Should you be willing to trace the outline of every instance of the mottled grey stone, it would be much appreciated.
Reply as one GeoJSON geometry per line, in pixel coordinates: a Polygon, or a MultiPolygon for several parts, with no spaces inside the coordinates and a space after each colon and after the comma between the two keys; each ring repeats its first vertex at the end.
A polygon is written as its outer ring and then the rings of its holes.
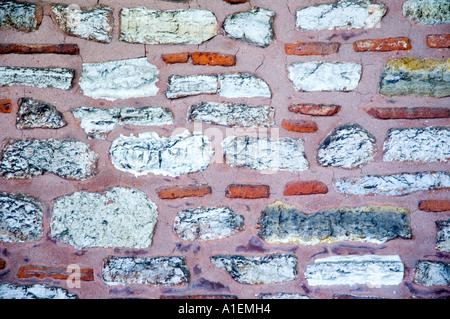
{"type": "Polygon", "coordinates": [[[116,257],[112,256],[105,259],[103,264],[102,273],[103,280],[109,285],[124,285],[135,284],[158,285],[169,286],[189,283],[190,279],[190,274],[184,257],[173,256],[165,257],[116,257]]]}
{"type": "Polygon", "coordinates": [[[169,90],[166,91],[166,97],[172,99],[180,98],[188,96],[203,94],[216,94],[218,91],[218,75],[194,75],[184,76],[172,75],[169,79],[169,90]]]}
{"type": "Polygon", "coordinates": [[[5,283],[0,283],[0,299],[78,299],[77,295],[69,293],[65,288],[58,287],[52,286],[45,284],[22,284],[3,282],[5,283]]]}
{"type": "Polygon", "coordinates": [[[446,220],[440,220],[436,221],[436,225],[438,229],[437,236],[436,245],[436,249],[441,251],[450,252],[450,219],[446,220]]]}
{"type": "Polygon", "coordinates": [[[153,231],[158,217],[157,206],[142,192],[134,188],[115,187],[103,193],[78,192],[54,199],[53,212],[51,222],[51,235],[62,242],[68,243],[78,249],[83,249],[89,247],[119,247],[148,248],[152,243],[153,231]]]}
{"type": "Polygon", "coordinates": [[[10,86],[14,85],[33,86],[40,88],[55,88],[64,90],[68,90],[72,88],[72,81],[76,71],[72,69],[56,68],[40,68],[18,67],[0,67],[0,86],[10,86]]]}
{"type": "Polygon", "coordinates": [[[67,124],[62,113],[57,110],[56,107],[50,104],[36,99],[30,98],[22,98],[18,100],[19,109],[17,115],[16,127],[19,129],[23,129],[44,128],[55,129],[63,127],[67,125],[67,124]]]}
{"type": "Polygon", "coordinates": [[[22,194],[11,194],[0,192],[0,242],[31,242],[39,240],[43,235],[43,208],[41,203],[35,198],[22,194]]]}
{"type": "Polygon", "coordinates": [[[414,276],[414,283],[425,286],[450,286],[450,263],[442,261],[433,261],[421,260],[415,265],[414,276]]]}
{"type": "Polygon", "coordinates": [[[21,140],[8,140],[4,146],[0,162],[0,176],[7,178],[14,178],[21,179],[30,178],[47,173],[52,173],[66,179],[81,180],[85,180],[94,177],[97,172],[97,163],[98,155],[92,151],[88,145],[80,141],[70,140],[42,139],[23,139],[21,140]]]}
{"type": "Polygon", "coordinates": [[[30,32],[34,31],[38,29],[41,23],[43,15],[43,7],[39,4],[27,2],[21,2],[4,0],[0,4],[0,28],[13,28],[21,31],[30,32]]]}
{"type": "Polygon", "coordinates": [[[281,202],[277,202],[264,208],[259,221],[259,235],[266,241],[272,244],[287,243],[293,243],[305,245],[313,245],[343,241],[366,242],[378,244],[397,238],[411,238],[410,214],[407,209],[389,206],[363,206],[354,208],[346,207],[335,209],[323,210],[313,214],[306,214],[292,206],[287,205],[281,202]]]}
{"type": "Polygon", "coordinates": [[[221,255],[213,256],[210,258],[213,265],[219,268],[226,270],[231,276],[235,280],[240,283],[253,285],[256,284],[269,284],[290,281],[297,278],[297,259],[294,255],[286,254],[272,254],[261,257],[255,257],[236,255],[221,255]]]}
{"type": "Polygon", "coordinates": [[[409,19],[423,24],[432,25],[437,24],[450,23],[450,2],[447,0],[407,0],[403,5],[403,15],[409,19]]]}

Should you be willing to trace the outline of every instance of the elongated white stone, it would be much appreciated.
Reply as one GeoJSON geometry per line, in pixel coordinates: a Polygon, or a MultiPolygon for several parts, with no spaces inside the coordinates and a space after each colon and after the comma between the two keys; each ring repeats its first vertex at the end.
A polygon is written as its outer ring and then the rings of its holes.
{"type": "Polygon", "coordinates": [[[270,98],[272,96],[269,85],[265,81],[258,77],[252,74],[244,73],[236,73],[234,74],[223,74],[219,75],[219,84],[220,88],[218,92],[220,96],[228,98],[242,98],[263,97],[270,98]]]}
{"type": "Polygon", "coordinates": [[[34,86],[40,88],[55,88],[64,90],[68,90],[72,88],[72,82],[76,71],[72,69],[56,68],[40,68],[18,67],[0,67],[0,86],[10,86],[15,85],[34,86]]]}
{"type": "Polygon", "coordinates": [[[65,288],[52,286],[45,284],[22,284],[3,282],[5,283],[0,283],[0,299],[77,299],[77,295],[69,293],[65,288]]]}
{"type": "Polygon", "coordinates": [[[180,76],[174,75],[169,78],[169,89],[166,93],[166,97],[172,99],[202,94],[216,94],[218,90],[218,75],[200,75],[180,76]]]}
{"type": "Polygon", "coordinates": [[[436,225],[438,230],[437,233],[436,245],[435,247],[436,249],[441,251],[450,252],[450,219],[446,219],[448,220],[440,220],[436,221],[436,225]]]}

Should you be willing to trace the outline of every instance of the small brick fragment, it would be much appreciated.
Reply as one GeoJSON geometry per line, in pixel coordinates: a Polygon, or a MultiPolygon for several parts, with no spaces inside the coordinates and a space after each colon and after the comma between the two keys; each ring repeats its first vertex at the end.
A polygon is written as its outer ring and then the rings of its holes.
{"type": "MultiPolygon", "coordinates": [[[[36,278],[41,279],[50,278],[60,280],[67,280],[71,276],[72,272],[65,267],[59,267],[33,266],[24,266],[19,268],[18,274],[18,278],[24,279],[29,278],[36,278]]],[[[94,276],[93,269],[83,268],[82,269],[78,269],[79,277],[77,275],[77,279],[84,281],[94,281],[94,276]]]]}
{"type": "Polygon", "coordinates": [[[0,44],[0,54],[58,54],[75,55],[79,55],[79,49],[78,45],[74,44],[64,44],[50,45],[28,44],[0,44]]]}
{"type": "Polygon", "coordinates": [[[446,108],[440,108],[418,107],[413,108],[403,107],[372,107],[365,110],[369,115],[375,118],[384,120],[397,119],[412,119],[410,120],[419,119],[445,118],[450,117],[450,109],[446,108]]]}
{"type": "Polygon", "coordinates": [[[191,54],[192,61],[194,65],[201,65],[220,66],[224,66],[226,67],[235,65],[235,56],[231,55],[223,55],[219,53],[199,52],[195,52],[191,54]]]}
{"type": "Polygon", "coordinates": [[[1,270],[5,269],[6,265],[6,262],[2,259],[0,259],[0,270],[1,270]]]}
{"type": "Polygon", "coordinates": [[[435,48],[449,48],[450,46],[450,34],[436,34],[434,35],[428,35],[427,38],[427,43],[428,47],[435,48]]]}
{"type": "Polygon", "coordinates": [[[300,120],[300,121],[287,120],[283,120],[282,125],[282,126],[285,130],[293,132],[306,133],[314,133],[318,131],[318,128],[316,123],[311,121],[304,121],[300,120]]]}
{"type": "Polygon", "coordinates": [[[300,113],[305,115],[318,116],[332,116],[336,114],[340,111],[341,107],[342,106],[336,105],[313,104],[294,104],[289,106],[289,111],[295,113],[300,113]]]}
{"type": "Polygon", "coordinates": [[[300,56],[309,55],[327,55],[337,53],[340,45],[336,42],[298,42],[300,43],[286,44],[285,49],[286,54],[291,55],[296,55],[300,56]]]}
{"type": "Polygon", "coordinates": [[[185,52],[181,53],[177,53],[167,54],[163,54],[162,57],[163,61],[168,64],[181,63],[187,63],[189,59],[189,53],[185,52]]]}
{"type": "Polygon", "coordinates": [[[434,212],[441,212],[450,211],[450,200],[424,200],[419,203],[419,208],[421,211],[434,212]]]}
{"type": "Polygon", "coordinates": [[[158,189],[157,192],[158,196],[162,199],[173,199],[189,197],[202,197],[208,195],[212,193],[211,187],[202,185],[191,185],[189,186],[171,187],[158,189]]]}
{"type": "Polygon", "coordinates": [[[252,199],[265,198],[269,198],[270,190],[269,186],[265,185],[248,185],[238,184],[234,184],[227,187],[225,196],[228,198],[237,198],[252,199]]]}
{"type": "Polygon", "coordinates": [[[12,108],[11,105],[11,100],[7,99],[4,99],[0,100],[0,113],[11,113],[12,108]]]}
{"type": "Polygon", "coordinates": [[[303,195],[326,194],[328,191],[328,187],[323,182],[317,181],[304,181],[300,182],[289,182],[286,186],[284,192],[284,196],[303,195]]]}
{"type": "Polygon", "coordinates": [[[400,37],[396,38],[371,39],[360,40],[353,43],[353,47],[356,52],[376,51],[381,52],[400,50],[411,50],[410,38],[405,37],[400,37]]]}

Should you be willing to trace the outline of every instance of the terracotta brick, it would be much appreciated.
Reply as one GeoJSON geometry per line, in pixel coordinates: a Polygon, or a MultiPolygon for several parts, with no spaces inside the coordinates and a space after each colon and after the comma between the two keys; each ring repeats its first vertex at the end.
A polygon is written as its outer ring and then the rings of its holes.
{"type": "Polygon", "coordinates": [[[74,44],[68,44],[48,45],[26,44],[0,44],[0,54],[56,54],[75,55],[79,55],[80,51],[78,45],[74,44]]]}
{"type": "Polygon", "coordinates": [[[428,35],[427,38],[427,43],[428,47],[435,48],[449,48],[450,46],[450,34],[437,34],[435,35],[428,35]]]}
{"type": "MultiPolygon", "coordinates": [[[[18,278],[24,279],[29,278],[40,278],[38,279],[50,278],[60,280],[66,280],[71,276],[72,272],[68,272],[66,268],[62,267],[60,268],[56,267],[36,266],[23,266],[19,268],[18,274],[18,278]]],[[[84,268],[86,269],[80,269],[80,280],[85,281],[94,281],[94,276],[93,269],[84,268]]]]}
{"type": "Polygon", "coordinates": [[[181,63],[187,63],[189,59],[189,53],[185,52],[184,53],[180,53],[166,54],[162,55],[162,58],[164,62],[168,64],[181,63]]]}
{"type": "Polygon", "coordinates": [[[5,269],[6,265],[6,262],[2,259],[0,259],[0,270],[1,270],[5,269]]]}
{"type": "Polygon", "coordinates": [[[226,2],[232,4],[237,4],[244,3],[248,2],[248,0],[223,0],[226,2]]]}
{"type": "Polygon", "coordinates": [[[172,199],[190,197],[202,197],[211,194],[212,190],[209,186],[199,185],[190,185],[192,186],[173,187],[165,188],[161,188],[157,190],[158,196],[163,199],[172,199]]]}
{"type": "Polygon", "coordinates": [[[235,64],[235,56],[231,55],[223,55],[218,53],[200,52],[193,52],[195,53],[191,53],[191,55],[192,61],[194,65],[201,65],[222,66],[234,66],[235,64]]]}
{"type": "Polygon", "coordinates": [[[450,200],[424,200],[426,201],[421,201],[419,204],[419,209],[423,211],[432,212],[441,212],[450,211],[450,200]]]}
{"type": "Polygon", "coordinates": [[[294,104],[289,106],[289,111],[295,113],[300,113],[305,115],[318,116],[332,116],[336,114],[340,111],[341,107],[341,106],[337,105],[333,105],[313,104],[294,104]]]}
{"type": "Polygon", "coordinates": [[[12,108],[11,107],[11,100],[7,99],[2,99],[4,100],[0,100],[0,113],[11,113],[12,108]]]}
{"type": "Polygon", "coordinates": [[[400,107],[389,107],[385,108],[377,107],[367,108],[366,112],[373,117],[379,119],[387,120],[392,119],[419,119],[442,118],[446,118],[450,117],[450,109],[446,108],[438,108],[418,107],[414,108],[400,107]]]}
{"type": "Polygon", "coordinates": [[[291,55],[296,55],[300,56],[309,55],[327,55],[337,53],[339,48],[339,43],[335,42],[298,42],[300,43],[286,44],[285,49],[286,54],[291,55]]]}
{"type": "Polygon", "coordinates": [[[386,52],[384,51],[405,50],[410,50],[411,46],[409,38],[403,37],[397,38],[372,39],[361,40],[354,42],[353,47],[356,52],[375,51],[386,52]]]}
{"type": "Polygon", "coordinates": [[[302,195],[325,194],[329,191],[328,190],[327,186],[322,182],[318,181],[303,181],[301,182],[291,182],[287,184],[285,188],[284,193],[285,196],[302,195]]]}
{"type": "Polygon", "coordinates": [[[240,198],[249,199],[268,198],[270,193],[270,188],[266,185],[248,185],[236,184],[232,184],[227,187],[226,192],[226,198],[240,198]]]}
{"type": "Polygon", "coordinates": [[[283,120],[282,125],[282,126],[285,130],[293,132],[306,133],[314,133],[318,131],[318,128],[315,122],[310,121],[306,121],[298,120],[300,121],[288,120],[283,120]]]}

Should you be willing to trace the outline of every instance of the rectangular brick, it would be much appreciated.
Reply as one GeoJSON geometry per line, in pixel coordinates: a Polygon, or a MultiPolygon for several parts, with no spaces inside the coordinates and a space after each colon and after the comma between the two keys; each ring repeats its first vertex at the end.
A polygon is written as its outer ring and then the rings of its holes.
{"type": "Polygon", "coordinates": [[[419,205],[419,209],[422,211],[433,212],[441,212],[450,211],[450,200],[423,200],[425,201],[420,201],[419,205]]]}
{"type": "Polygon", "coordinates": [[[163,61],[168,64],[181,63],[187,63],[189,59],[189,53],[185,52],[181,53],[177,53],[167,54],[163,54],[162,57],[163,61]]]}
{"type": "Polygon", "coordinates": [[[411,46],[409,38],[403,37],[399,37],[397,38],[371,39],[366,39],[357,41],[353,43],[353,47],[356,52],[375,51],[383,52],[387,51],[404,50],[410,50],[411,46]]]}
{"type": "Polygon", "coordinates": [[[289,106],[289,111],[294,113],[298,113],[306,115],[317,116],[332,116],[336,114],[340,111],[341,107],[341,106],[337,105],[333,105],[315,104],[310,103],[306,104],[294,104],[289,106]]]}
{"type": "MultiPolygon", "coordinates": [[[[24,279],[29,278],[36,278],[41,279],[50,278],[60,280],[66,280],[73,274],[71,271],[67,271],[67,268],[61,267],[32,266],[23,266],[19,268],[18,274],[18,278],[24,279]]],[[[94,281],[94,273],[93,269],[87,268],[83,268],[78,270],[80,275],[79,279],[83,281],[94,281]]]]}
{"type": "Polygon", "coordinates": [[[79,49],[78,45],[74,44],[64,44],[50,45],[28,44],[0,44],[0,54],[56,54],[75,55],[79,55],[79,49]]]}
{"type": "Polygon", "coordinates": [[[0,113],[11,113],[12,108],[11,107],[11,100],[7,99],[4,99],[0,100],[0,113]]]}
{"type": "Polygon", "coordinates": [[[235,56],[231,55],[223,55],[219,53],[199,52],[195,52],[191,54],[192,61],[194,65],[201,65],[220,66],[224,66],[226,67],[233,66],[236,64],[235,60],[235,56]]]}
{"type": "Polygon", "coordinates": [[[441,118],[446,118],[450,117],[450,109],[446,108],[440,108],[418,107],[414,108],[402,107],[371,107],[366,110],[367,113],[373,117],[379,119],[387,120],[392,119],[418,119],[441,118]]]}
{"type": "Polygon", "coordinates": [[[340,45],[336,42],[298,42],[300,43],[286,44],[285,49],[286,54],[291,55],[296,55],[300,56],[309,55],[327,55],[337,53],[340,45]]]}
{"type": "Polygon", "coordinates": [[[158,189],[157,192],[158,196],[163,199],[173,199],[189,197],[202,197],[208,195],[212,193],[211,187],[202,185],[191,185],[189,186],[178,186],[174,187],[162,188],[158,189]]]}
{"type": "Polygon", "coordinates": [[[284,192],[284,196],[301,195],[325,194],[329,191],[328,190],[327,186],[323,182],[317,181],[301,181],[299,182],[289,182],[286,186],[284,192]]]}
{"type": "Polygon", "coordinates": [[[434,35],[428,35],[427,38],[427,43],[428,47],[433,48],[449,48],[450,46],[450,34],[436,34],[434,35]]]}
{"type": "Polygon", "coordinates": [[[226,192],[226,198],[240,198],[249,199],[268,198],[270,194],[270,190],[269,186],[265,185],[250,185],[236,184],[232,184],[227,187],[226,192]]]}
{"type": "Polygon", "coordinates": [[[283,120],[282,125],[283,128],[288,131],[303,133],[314,133],[318,131],[318,128],[316,123],[311,121],[307,121],[299,120],[301,121],[287,120],[283,120]]]}

